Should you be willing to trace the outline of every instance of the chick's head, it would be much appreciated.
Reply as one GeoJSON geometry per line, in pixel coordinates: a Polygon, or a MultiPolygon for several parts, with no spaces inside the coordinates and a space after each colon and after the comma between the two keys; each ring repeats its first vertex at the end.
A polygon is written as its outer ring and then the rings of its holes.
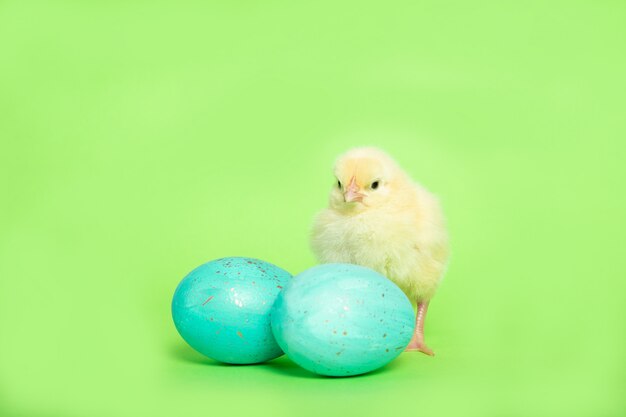
{"type": "Polygon", "coordinates": [[[360,211],[370,208],[379,207],[388,203],[404,180],[403,174],[393,159],[381,150],[367,147],[369,148],[357,148],[350,150],[338,158],[335,164],[334,171],[336,182],[330,194],[330,207],[340,211],[360,211]]]}

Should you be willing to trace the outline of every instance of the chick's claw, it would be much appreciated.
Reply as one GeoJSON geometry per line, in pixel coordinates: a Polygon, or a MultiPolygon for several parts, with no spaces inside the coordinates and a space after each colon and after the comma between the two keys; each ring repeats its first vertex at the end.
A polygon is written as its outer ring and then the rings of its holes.
{"type": "Polygon", "coordinates": [[[427,346],[422,342],[419,342],[415,340],[412,340],[404,351],[408,351],[406,352],[418,351],[430,356],[435,356],[434,351],[427,346]]]}

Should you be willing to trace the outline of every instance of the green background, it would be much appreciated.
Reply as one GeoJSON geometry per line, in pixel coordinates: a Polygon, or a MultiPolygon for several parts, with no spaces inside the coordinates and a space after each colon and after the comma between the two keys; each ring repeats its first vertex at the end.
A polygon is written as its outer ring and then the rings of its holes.
{"type": "Polygon", "coordinates": [[[621,1],[506,2],[392,1],[388,2],[14,1],[0,0],[0,413],[4,416],[338,415],[493,416],[617,416],[626,415],[625,199],[626,99],[626,4],[621,1]],[[222,366],[195,353],[176,335],[168,306],[177,282],[196,265],[221,256],[249,256],[264,259],[297,273],[316,263],[307,245],[312,216],[326,204],[334,156],[354,145],[378,145],[394,155],[412,176],[440,196],[448,219],[453,251],[449,272],[431,306],[426,332],[436,358],[409,352],[375,374],[349,379],[317,378],[284,359],[258,366],[222,366]]]}

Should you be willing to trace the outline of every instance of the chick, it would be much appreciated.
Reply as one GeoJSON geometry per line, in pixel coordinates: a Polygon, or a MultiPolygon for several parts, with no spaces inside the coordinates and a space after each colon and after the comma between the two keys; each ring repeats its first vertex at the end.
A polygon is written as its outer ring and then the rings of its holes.
{"type": "Polygon", "coordinates": [[[432,356],[434,352],[424,343],[424,323],[429,303],[435,292],[444,274],[449,256],[448,239],[443,216],[437,199],[421,186],[413,182],[390,156],[377,148],[366,147],[351,149],[337,159],[334,169],[336,182],[330,193],[328,207],[316,215],[311,236],[311,246],[320,263],[350,263],[365,266],[377,271],[389,278],[401,288],[416,307],[416,320],[415,333],[406,350],[419,351],[432,356]]]}

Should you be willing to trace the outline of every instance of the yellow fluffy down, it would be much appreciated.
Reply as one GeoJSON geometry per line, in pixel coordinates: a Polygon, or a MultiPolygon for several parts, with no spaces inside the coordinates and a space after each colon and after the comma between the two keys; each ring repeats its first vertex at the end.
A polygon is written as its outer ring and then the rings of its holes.
{"type": "Polygon", "coordinates": [[[330,193],[329,206],[316,216],[311,235],[311,246],[320,263],[353,263],[371,268],[383,274],[397,284],[407,295],[413,303],[431,300],[444,274],[449,254],[447,234],[441,209],[437,199],[422,187],[414,183],[388,155],[375,148],[356,148],[341,156],[334,165],[337,182],[330,193]],[[345,202],[344,197],[345,188],[354,178],[364,198],[362,202],[345,202]]]}

